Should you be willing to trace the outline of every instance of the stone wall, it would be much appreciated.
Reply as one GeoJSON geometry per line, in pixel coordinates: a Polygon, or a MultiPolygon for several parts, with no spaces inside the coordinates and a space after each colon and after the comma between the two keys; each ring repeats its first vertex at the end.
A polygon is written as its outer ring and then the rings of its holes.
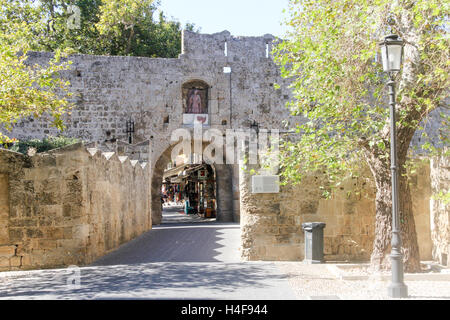
{"type": "Polygon", "coordinates": [[[42,268],[87,264],[151,228],[148,193],[148,172],[145,165],[111,153],[101,153],[94,149],[87,149],[81,144],[74,145],[29,157],[0,148],[0,270],[8,270],[42,268]]]}
{"type": "MultiPolygon", "coordinates": [[[[431,211],[431,235],[433,243],[433,259],[440,262],[442,264],[448,266],[450,265],[450,203],[445,203],[442,199],[436,198],[432,198],[430,203],[431,211]]],[[[436,157],[431,160],[431,181],[432,191],[434,196],[438,195],[441,191],[444,193],[449,192],[450,180],[450,157],[436,157]]]]}
{"type": "MultiPolygon", "coordinates": [[[[265,50],[271,48],[274,37],[270,35],[259,37],[234,37],[227,31],[214,34],[200,34],[184,30],[182,44],[183,50],[178,59],[82,55],[72,55],[68,58],[73,62],[70,70],[61,75],[71,82],[70,89],[74,94],[73,98],[74,106],[69,116],[63,117],[67,129],[62,133],[68,136],[80,138],[87,142],[97,142],[104,147],[105,151],[114,151],[115,145],[104,141],[127,141],[126,122],[131,119],[135,124],[133,143],[138,144],[150,140],[148,157],[138,152],[140,159],[148,159],[151,172],[161,169],[154,167],[158,160],[170,146],[170,136],[172,131],[183,126],[183,111],[182,88],[183,84],[193,80],[201,80],[209,86],[208,101],[208,116],[210,120],[207,127],[225,130],[231,128],[248,129],[253,120],[257,121],[261,128],[282,128],[282,122],[288,119],[299,123],[300,117],[290,116],[285,104],[292,97],[291,90],[287,88],[289,81],[281,78],[279,69],[265,50]],[[231,67],[231,73],[223,73],[223,67],[231,67]],[[274,83],[281,84],[281,90],[274,89],[274,83]],[[225,43],[228,49],[225,54],[225,43]]],[[[45,119],[30,119],[18,123],[9,135],[18,139],[41,138],[48,134],[56,135],[60,133],[45,119]]],[[[45,64],[53,54],[46,52],[32,52],[27,63],[45,64]]],[[[233,216],[239,220],[239,195],[235,191],[233,216]]],[[[235,186],[237,186],[238,171],[233,169],[235,186]]],[[[157,199],[160,193],[151,195],[157,199]]],[[[131,148],[121,147],[124,152],[131,148]]]]}
{"type": "Polygon", "coordinates": [[[430,217],[431,213],[430,208],[430,203],[432,194],[431,181],[430,162],[426,158],[421,160],[417,160],[416,172],[410,176],[410,186],[413,210],[419,248],[420,257],[422,261],[429,261],[433,259],[432,256],[433,244],[431,240],[431,234],[430,217]]]}
{"type": "MultiPolygon", "coordinates": [[[[183,101],[182,90],[183,84],[193,81],[202,81],[208,85],[208,127],[222,130],[231,129],[248,129],[252,122],[256,121],[261,129],[283,129],[285,121],[291,124],[303,122],[302,117],[291,115],[285,104],[293,98],[292,91],[289,87],[290,80],[281,78],[279,69],[269,54],[276,38],[269,34],[258,37],[236,37],[225,31],[213,34],[201,34],[183,30],[182,39],[182,52],[177,59],[134,57],[81,55],[70,55],[69,60],[73,62],[69,70],[61,75],[71,83],[70,89],[74,94],[73,99],[74,107],[64,121],[67,128],[62,134],[90,142],[96,142],[107,151],[116,151],[117,147],[133,159],[148,161],[152,176],[163,168],[155,168],[160,157],[171,147],[170,136],[173,130],[183,127],[183,101]],[[129,147],[108,141],[127,141],[126,124],[130,120],[135,122],[134,145],[129,147]],[[231,67],[231,73],[224,73],[224,67],[231,67]],[[280,89],[276,90],[274,84],[280,85],[280,89]],[[144,148],[137,148],[141,142],[144,148]]],[[[30,138],[43,138],[46,134],[58,135],[58,131],[51,127],[49,120],[29,118],[16,124],[9,136],[21,139],[30,138]]],[[[238,186],[238,167],[233,165],[232,191],[233,215],[235,221],[239,221],[240,204],[238,186]]],[[[53,54],[47,52],[32,52],[27,63],[46,64],[53,54]]],[[[425,127],[434,129],[439,123],[439,119],[434,119],[425,127]]],[[[160,192],[151,195],[156,202],[160,192]]]]}
{"type": "MultiPolygon", "coordinates": [[[[371,255],[374,236],[375,216],[375,190],[369,173],[365,176],[348,181],[328,199],[323,198],[319,189],[321,177],[312,175],[305,177],[300,184],[280,187],[280,193],[260,194],[252,194],[251,190],[249,168],[240,171],[242,249],[241,253],[244,260],[304,260],[304,233],[301,226],[303,222],[325,222],[326,226],[324,230],[324,247],[325,261],[367,261],[371,255]],[[355,190],[361,191],[355,194],[355,190]]],[[[425,164],[412,179],[413,207],[420,251],[421,260],[431,260],[431,253],[432,245],[430,231],[430,213],[429,209],[430,191],[429,167],[425,164]]]]}
{"type": "MultiPolygon", "coordinates": [[[[62,134],[79,138],[112,151],[117,150],[136,159],[148,161],[149,178],[151,182],[151,199],[155,224],[161,220],[159,201],[162,173],[169,160],[167,156],[172,147],[170,136],[173,130],[183,127],[183,105],[182,88],[184,84],[193,80],[203,81],[209,86],[208,101],[209,124],[205,127],[223,130],[230,129],[248,129],[252,122],[256,121],[261,129],[284,129],[283,122],[302,123],[302,117],[291,116],[284,104],[293,98],[289,80],[281,78],[279,68],[272,60],[269,52],[275,40],[271,35],[256,37],[236,37],[225,31],[214,34],[201,34],[183,31],[182,52],[177,59],[110,56],[74,55],[68,57],[72,62],[71,69],[61,75],[71,83],[70,90],[74,93],[72,113],[64,118],[67,128],[62,134]],[[126,124],[130,119],[136,124],[132,147],[120,142],[127,141],[126,124]],[[231,73],[224,73],[224,67],[231,67],[231,73]],[[280,84],[280,89],[276,90],[274,84],[280,84]]],[[[239,221],[241,212],[247,215],[242,223],[244,235],[244,253],[249,257],[258,257],[266,249],[265,258],[276,257],[279,248],[289,253],[279,253],[285,260],[289,255],[298,260],[302,254],[303,235],[300,226],[303,221],[326,219],[328,225],[325,231],[327,253],[330,258],[349,257],[366,258],[373,226],[373,204],[368,200],[349,199],[336,195],[336,199],[328,200],[318,199],[310,185],[306,184],[292,190],[285,188],[281,194],[272,199],[270,195],[250,196],[239,185],[246,182],[240,181],[238,165],[229,165],[218,176],[222,207],[218,209],[235,221],[239,221]],[[264,234],[265,227],[272,220],[274,234],[264,234]],[[273,202],[280,205],[265,215],[262,211],[270,209],[273,202]],[[259,199],[267,204],[266,209],[258,205],[259,199]],[[255,236],[249,236],[248,231],[256,231],[255,236]],[[288,249],[292,244],[297,251],[288,249]],[[241,199],[242,194],[248,198],[241,199]]],[[[45,118],[39,119],[30,118],[16,124],[9,136],[21,139],[30,138],[42,138],[48,134],[56,135],[60,133],[45,118]]],[[[427,199],[414,197],[417,213],[419,237],[422,257],[428,257],[431,246],[426,232],[429,210],[427,199]]],[[[32,52],[27,63],[46,64],[53,54],[47,52],[32,52]]],[[[439,119],[435,118],[425,127],[430,128],[439,128],[439,119]]],[[[5,184],[4,179],[12,179],[9,175],[0,177],[0,186],[5,184]]],[[[419,182],[418,191],[430,192],[419,182]]]]}

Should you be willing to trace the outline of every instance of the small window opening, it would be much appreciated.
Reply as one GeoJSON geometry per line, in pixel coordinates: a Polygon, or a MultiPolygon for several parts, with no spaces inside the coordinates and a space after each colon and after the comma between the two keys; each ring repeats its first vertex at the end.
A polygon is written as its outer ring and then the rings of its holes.
{"type": "Polygon", "coordinates": [[[269,44],[270,43],[266,42],[266,58],[269,58],[269,44]]]}
{"type": "Polygon", "coordinates": [[[169,122],[169,116],[165,116],[164,119],[164,124],[168,124],[169,122]]]}
{"type": "Polygon", "coordinates": [[[225,41],[224,44],[224,55],[227,56],[228,54],[227,45],[227,41],[225,41]]]}
{"type": "Polygon", "coordinates": [[[227,125],[227,120],[222,120],[222,125],[227,125]]]}

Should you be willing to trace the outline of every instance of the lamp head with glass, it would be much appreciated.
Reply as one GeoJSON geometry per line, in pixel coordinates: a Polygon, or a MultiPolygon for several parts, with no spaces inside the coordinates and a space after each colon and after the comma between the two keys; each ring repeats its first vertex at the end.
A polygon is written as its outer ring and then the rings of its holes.
{"type": "Polygon", "coordinates": [[[399,39],[398,35],[392,34],[386,36],[383,41],[379,43],[381,49],[382,63],[383,67],[383,71],[389,73],[389,74],[400,71],[402,60],[403,47],[404,43],[403,40],[399,39]]]}

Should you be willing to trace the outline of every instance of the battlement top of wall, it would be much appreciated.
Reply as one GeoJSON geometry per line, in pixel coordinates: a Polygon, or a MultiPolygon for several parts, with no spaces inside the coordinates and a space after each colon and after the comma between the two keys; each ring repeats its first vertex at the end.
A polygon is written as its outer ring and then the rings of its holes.
{"type": "Polygon", "coordinates": [[[229,31],[225,30],[221,32],[212,34],[202,34],[186,30],[182,30],[182,55],[192,58],[199,59],[203,58],[207,59],[212,57],[216,58],[223,57],[227,58],[242,57],[249,57],[256,58],[267,57],[268,53],[271,49],[272,42],[277,38],[269,33],[262,36],[232,36],[229,31]]]}
{"type": "MultiPolygon", "coordinates": [[[[213,60],[222,59],[230,61],[234,61],[243,59],[248,60],[263,58],[268,58],[270,52],[272,48],[272,43],[279,41],[276,37],[270,34],[265,34],[261,36],[232,36],[229,31],[225,30],[221,32],[212,34],[204,34],[183,30],[182,33],[182,51],[179,58],[213,60]]],[[[117,63],[134,63],[140,61],[146,61],[150,60],[165,63],[170,62],[177,63],[178,58],[156,58],[129,56],[113,56],[82,54],[71,54],[72,59],[77,57],[83,61],[92,61],[98,63],[98,61],[107,61],[117,63]]],[[[38,51],[31,51],[27,53],[30,58],[32,63],[40,63],[44,64],[55,55],[53,52],[38,51]]]]}

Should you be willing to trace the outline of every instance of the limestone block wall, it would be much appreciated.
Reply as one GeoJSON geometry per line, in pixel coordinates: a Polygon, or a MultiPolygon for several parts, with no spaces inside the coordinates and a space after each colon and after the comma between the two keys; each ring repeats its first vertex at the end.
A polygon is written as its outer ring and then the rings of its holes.
{"type": "MultiPolygon", "coordinates": [[[[177,59],[114,56],[72,55],[68,58],[72,63],[69,70],[61,74],[70,84],[70,91],[74,93],[72,100],[74,107],[64,118],[66,129],[64,135],[79,138],[87,142],[98,142],[107,151],[115,151],[117,147],[134,159],[148,161],[152,176],[163,168],[155,167],[163,153],[171,147],[170,136],[173,131],[183,126],[183,103],[182,88],[184,83],[199,79],[209,86],[208,99],[209,127],[224,131],[228,129],[248,129],[252,122],[256,121],[262,129],[283,129],[285,120],[292,125],[304,121],[303,117],[291,115],[285,104],[293,98],[289,80],[281,77],[279,68],[272,59],[270,52],[276,39],[270,33],[259,37],[240,37],[231,35],[228,31],[212,34],[201,34],[184,30],[182,36],[182,52],[177,59]],[[104,141],[127,141],[126,124],[130,119],[135,122],[132,147],[104,141]],[[224,73],[224,67],[231,67],[231,73],[224,73]],[[280,89],[275,89],[275,84],[279,85],[280,89]]],[[[29,118],[17,123],[8,135],[20,139],[44,137],[48,134],[55,135],[60,134],[45,117],[39,119],[29,118]]],[[[239,221],[240,205],[237,170],[233,171],[233,216],[235,221],[239,221]]],[[[46,64],[53,54],[48,52],[31,52],[27,62],[31,64],[46,64]]],[[[439,119],[435,118],[426,128],[439,128],[439,119]]],[[[151,194],[156,202],[159,195],[159,191],[151,194]]]]}
{"type": "MultiPolygon", "coordinates": [[[[301,225],[305,222],[325,222],[326,226],[324,230],[324,247],[325,261],[368,261],[370,256],[374,237],[375,215],[375,188],[369,175],[348,181],[328,199],[323,198],[319,189],[319,185],[321,177],[312,175],[307,177],[299,184],[280,187],[280,193],[262,194],[251,194],[251,183],[248,167],[246,171],[241,169],[240,173],[242,248],[241,255],[244,260],[304,260],[304,233],[301,225]],[[360,190],[358,194],[353,190],[360,190]]],[[[418,235],[421,259],[430,261],[432,245],[429,224],[430,214],[427,208],[430,198],[429,174],[427,178],[419,175],[430,170],[426,166],[418,171],[419,176],[415,178],[415,185],[411,185],[414,198],[413,208],[418,235]]]]}
{"type": "MultiPolygon", "coordinates": [[[[434,260],[438,261],[442,264],[448,266],[450,265],[450,203],[446,203],[442,200],[432,198],[430,203],[431,213],[431,236],[433,244],[433,250],[432,254],[434,260]]],[[[435,196],[441,191],[444,192],[449,192],[450,178],[450,157],[437,157],[431,160],[431,181],[432,191],[435,196]]]]}
{"type": "Polygon", "coordinates": [[[0,270],[9,270],[43,268],[87,264],[151,228],[151,216],[149,210],[148,185],[148,173],[146,166],[111,153],[101,153],[94,149],[88,149],[80,143],[70,146],[30,157],[2,149],[0,151],[0,270]]]}
{"type": "MultiPolygon", "coordinates": [[[[278,129],[283,128],[283,121],[300,122],[300,117],[291,116],[285,104],[292,96],[291,91],[288,87],[289,81],[280,77],[280,71],[271,58],[269,52],[275,37],[268,35],[257,37],[234,37],[227,31],[214,34],[201,34],[183,31],[183,51],[177,59],[82,55],[71,55],[68,59],[73,62],[69,70],[61,75],[71,83],[70,91],[74,93],[73,98],[74,107],[69,115],[63,117],[67,129],[61,134],[79,138],[84,141],[101,143],[105,150],[115,151],[116,146],[106,142],[112,140],[127,141],[126,124],[129,119],[135,122],[134,144],[150,141],[148,150],[136,153],[140,160],[149,161],[150,170],[155,172],[161,169],[154,167],[160,157],[170,146],[170,136],[173,131],[183,126],[183,104],[182,87],[184,83],[194,80],[200,80],[209,84],[208,109],[210,122],[207,127],[223,130],[232,128],[241,129],[248,129],[253,120],[257,121],[261,128],[278,129]],[[223,67],[231,67],[231,73],[223,73],[223,67]],[[274,86],[275,82],[282,87],[278,91],[274,86]]],[[[55,135],[60,134],[46,118],[36,119],[29,118],[17,123],[8,135],[19,139],[42,138],[48,134],[55,135]]],[[[48,52],[31,52],[27,63],[34,64],[46,64],[53,54],[48,52]]],[[[239,220],[239,194],[234,190],[234,219],[239,220]]],[[[121,148],[129,155],[130,148],[121,148]]],[[[159,192],[152,195],[157,199],[159,192]]]]}
{"type": "Polygon", "coordinates": [[[419,252],[421,260],[425,261],[429,261],[433,259],[432,256],[433,244],[431,240],[431,232],[430,217],[431,213],[430,208],[430,201],[432,201],[432,196],[431,173],[429,160],[424,161],[426,162],[419,161],[415,174],[411,175],[410,180],[410,188],[411,192],[414,217],[416,226],[417,238],[419,246],[419,252]]]}

